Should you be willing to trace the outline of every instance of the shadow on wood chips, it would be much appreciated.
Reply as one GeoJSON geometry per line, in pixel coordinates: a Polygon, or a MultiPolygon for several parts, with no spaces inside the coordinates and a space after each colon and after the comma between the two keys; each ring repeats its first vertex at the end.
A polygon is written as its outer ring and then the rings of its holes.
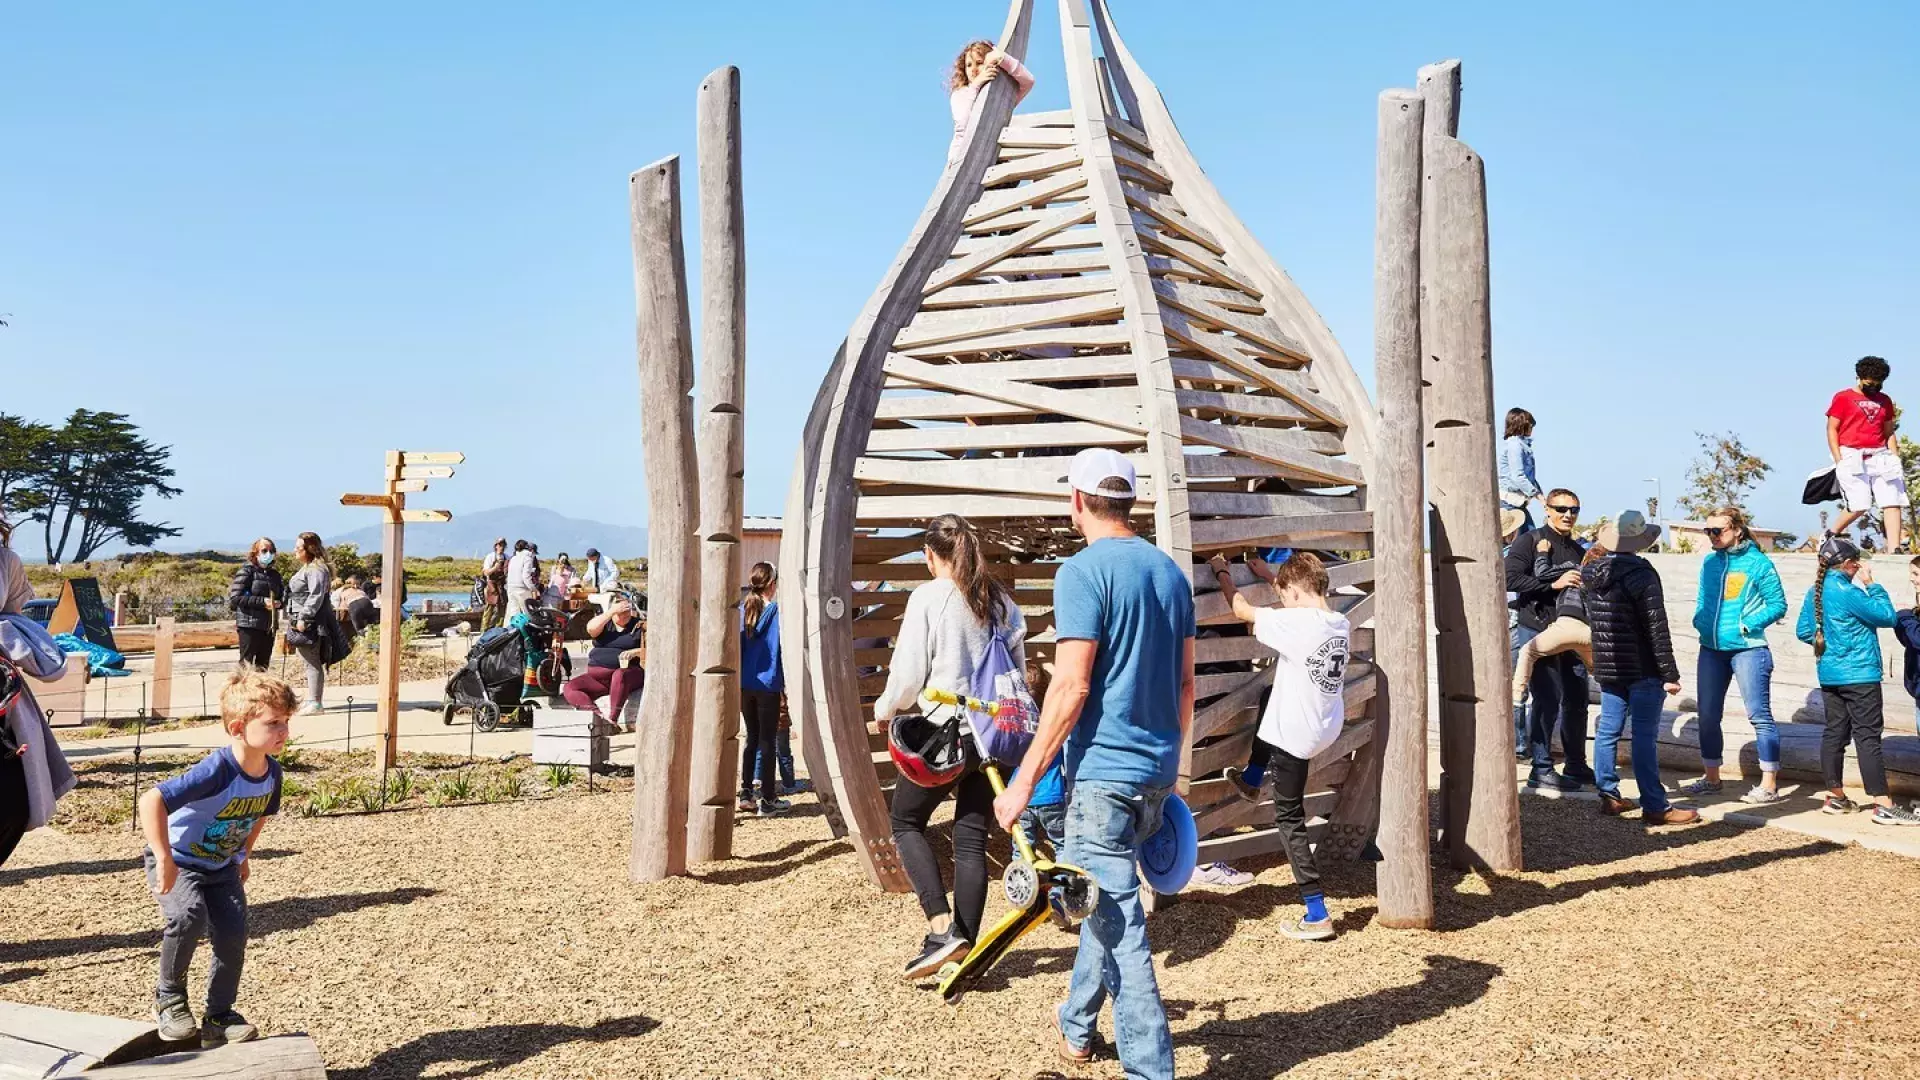
{"type": "Polygon", "coordinates": [[[368,1080],[388,1076],[422,1076],[431,1071],[436,1080],[465,1080],[518,1064],[558,1046],[578,1042],[603,1042],[643,1036],[658,1026],[659,1021],[643,1016],[632,1016],[584,1026],[557,1024],[510,1024],[434,1032],[381,1052],[364,1068],[328,1070],[332,1080],[368,1080]],[[444,1064],[465,1066],[451,1069],[433,1068],[444,1064]]]}

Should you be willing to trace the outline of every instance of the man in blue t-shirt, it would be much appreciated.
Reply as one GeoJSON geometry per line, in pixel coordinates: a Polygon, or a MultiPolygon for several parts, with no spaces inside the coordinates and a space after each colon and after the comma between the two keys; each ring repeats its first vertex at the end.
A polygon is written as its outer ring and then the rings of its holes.
{"type": "Polygon", "coordinates": [[[1065,1057],[1086,1061],[1110,975],[1117,1049],[1129,1076],[1172,1077],[1172,1041],[1147,942],[1136,867],[1139,848],[1159,827],[1163,802],[1180,777],[1182,749],[1189,741],[1194,705],[1193,652],[1195,624],[1190,577],[1173,559],[1135,534],[1130,525],[1137,475],[1127,458],[1108,448],[1081,450],[1069,469],[1072,523],[1088,545],[1059,568],[1054,589],[1057,646],[1053,674],[1036,737],[1011,785],[996,801],[996,818],[1009,830],[1033,797],[1036,782],[1064,743],[1068,799],[1065,861],[1086,869],[1100,885],[1096,908],[1084,926],[1067,1000],[1055,1015],[1065,1057]]]}

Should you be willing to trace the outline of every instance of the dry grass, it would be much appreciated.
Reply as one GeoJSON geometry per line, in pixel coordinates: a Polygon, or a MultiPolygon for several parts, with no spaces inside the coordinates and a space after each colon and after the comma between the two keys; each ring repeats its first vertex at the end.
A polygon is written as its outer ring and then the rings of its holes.
{"type": "MultiPolygon", "coordinates": [[[[1057,1075],[1045,1017],[1064,990],[1074,941],[1045,926],[956,1010],[893,975],[920,931],[913,900],[873,892],[846,846],[830,842],[810,798],[787,820],[740,823],[737,859],[667,883],[641,888],[624,881],[629,799],[614,795],[271,823],[251,885],[253,938],[240,1006],[271,1032],[310,1031],[338,1077],[1033,1077],[1057,1075]]],[[[1370,866],[1332,866],[1328,882],[1342,937],[1324,946],[1290,942],[1277,929],[1295,899],[1285,866],[1264,868],[1256,884],[1232,894],[1197,894],[1152,919],[1152,936],[1183,1077],[1892,1077],[1917,1075],[1920,866],[1892,855],[1836,847],[1787,832],[1716,825],[1654,832],[1595,816],[1591,804],[1526,801],[1527,875],[1493,885],[1443,872],[1436,879],[1443,930],[1401,933],[1373,926],[1370,866]]],[[[136,1017],[150,994],[158,922],[125,832],[62,836],[32,835],[0,877],[0,984],[12,999],[136,1017]]],[[[1094,1066],[1067,1075],[1118,1076],[1106,1052],[1094,1066]]]]}

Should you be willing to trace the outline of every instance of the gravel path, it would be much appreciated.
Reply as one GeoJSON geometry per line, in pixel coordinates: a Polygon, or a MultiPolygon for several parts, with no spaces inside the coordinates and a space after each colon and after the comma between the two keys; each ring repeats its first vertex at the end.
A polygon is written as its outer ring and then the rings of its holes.
{"type": "MultiPolygon", "coordinates": [[[[667,884],[639,889],[624,882],[629,798],[618,794],[270,824],[251,888],[254,936],[240,1006],[269,1032],[310,1031],[337,1077],[1035,1077],[1060,1075],[1044,1025],[1071,966],[1073,940],[1045,926],[956,1010],[893,975],[919,934],[912,898],[877,894],[804,796],[790,819],[740,824],[737,859],[667,884]]],[[[1295,944],[1277,930],[1295,898],[1285,866],[1268,866],[1240,892],[1195,894],[1154,918],[1151,931],[1183,1076],[1899,1077],[1919,1075],[1920,863],[1782,832],[1717,825],[1654,831],[1597,817],[1589,804],[1524,802],[1528,874],[1490,890],[1477,878],[1437,874],[1442,932],[1394,932],[1372,926],[1371,867],[1334,866],[1329,889],[1343,935],[1330,945],[1295,944]]],[[[0,993],[12,1000],[138,1017],[151,990],[158,916],[136,869],[137,842],[120,832],[73,837],[44,831],[30,836],[0,876],[0,993]]],[[[1109,1052],[1067,1076],[1119,1076],[1109,1052]]]]}

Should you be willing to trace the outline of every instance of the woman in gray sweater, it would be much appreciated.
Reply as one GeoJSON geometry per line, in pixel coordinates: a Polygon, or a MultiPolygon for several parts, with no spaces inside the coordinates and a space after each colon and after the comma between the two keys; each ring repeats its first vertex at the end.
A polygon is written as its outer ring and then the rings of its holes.
{"type": "Polygon", "coordinates": [[[286,618],[288,628],[306,636],[311,643],[294,647],[307,668],[307,699],[295,715],[307,715],[323,711],[326,671],[324,637],[329,633],[331,580],[330,569],[324,559],[324,548],[318,534],[303,531],[299,536],[294,554],[303,566],[286,583],[286,618]]]}
{"type": "MultiPolygon", "coordinates": [[[[971,696],[974,670],[980,665],[996,632],[1003,636],[1016,669],[1024,669],[1024,618],[1006,587],[988,573],[976,528],[962,516],[946,514],[932,520],[925,533],[925,557],[935,580],[916,588],[909,598],[893,653],[887,685],[875,704],[875,717],[885,731],[895,715],[915,708],[922,691],[928,687],[971,696]]],[[[891,831],[903,865],[926,915],[929,927],[921,950],[902,971],[909,980],[933,975],[947,962],[962,959],[980,933],[988,880],[985,851],[994,793],[984,772],[972,767],[958,779],[939,788],[923,788],[902,778],[895,784],[890,807],[891,831]],[[951,791],[955,795],[953,904],[950,910],[940,871],[924,832],[930,817],[951,791]]]]}

